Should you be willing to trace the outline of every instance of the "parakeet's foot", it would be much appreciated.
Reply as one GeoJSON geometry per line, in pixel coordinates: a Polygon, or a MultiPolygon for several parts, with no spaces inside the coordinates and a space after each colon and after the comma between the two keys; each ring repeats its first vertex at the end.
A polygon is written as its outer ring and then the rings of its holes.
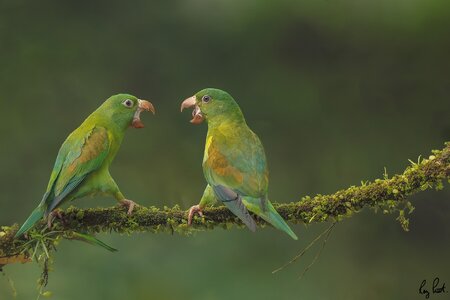
{"type": "Polygon", "coordinates": [[[202,207],[201,209],[200,205],[194,205],[196,206],[192,206],[189,210],[188,217],[188,225],[191,225],[192,223],[192,219],[196,212],[201,217],[203,217],[202,207]]]}
{"type": "Polygon", "coordinates": [[[48,229],[51,229],[52,227],[53,220],[56,218],[60,219],[63,224],[64,224],[64,220],[60,209],[56,209],[50,213],[47,218],[47,223],[48,229]]]}
{"type": "Polygon", "coordinates": [[[135,207],[138,206],[134,201],[125,199],[121,201],[120,200],[120,205],[124,206],[128,208],[127,214],[130,215],[131,215],[135,207]]]}

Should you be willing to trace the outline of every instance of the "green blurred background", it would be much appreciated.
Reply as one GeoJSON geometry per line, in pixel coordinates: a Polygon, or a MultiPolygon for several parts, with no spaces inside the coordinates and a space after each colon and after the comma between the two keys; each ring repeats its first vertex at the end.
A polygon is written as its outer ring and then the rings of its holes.
{"type": "MultiPolygon", "coordinates": [[[[197,203],[205,185],[201,165],[206,126],[190,126],[188,113],[179,114],[180,101],[205,87],[217,87],[229,91],[239,102],[249,123],[265,145],[271,171],[271,200],[281,202],[297,201],[304,195],[327,193],[382,176],[384,166],[390,175],[401,171],[421,154],[428,156],[431,149],[440,149],[450,137],[450,6],[448,1],[392,0],[366,1],[255,1],[208,0],[109,2],[83,3],[79,1],[24,1],[0,1],[0,179],[2,192],[0,199],[0,225],[22,222],[41,199],[59,147],[69,133],[106,98],[114,93],[127,92],[152,101],[157,109],[157,116],[144,115],[145,130],[130,130],[112,168],[112,173],[126,196],[144,205],[171,206],[178,204],[185,208],[197,203]]],[[[418,293],[420,281],[440,276],[450,287],[450,190],[447,183],[444,191],[422,193],[410,199],[417,208],[411,217],[410,233],[403,232],[393,216],[366,210],[342,222],[337,226],[320,259],[301,281],[296,279],[314,257],[319,245],[298,263],[274,276],[271,271],[291,258],[328,225],[293,226],[301,241],[292,241],[284,234],[269,228],[252,233],[247,230],[216,230],[189,237],[146,234],[128,236],[100,235],[102,239],[121,251],[114,254],[81,243],[64,241],[59,247],[49,285],[55,299],[423,299],[418,293]]],[[[39,268],[31,264],[7,266],[6,273],[15,283],[19,299],[35,299],[39,268]]],[[[86,207],[115,205],[114,199],[79,199],[74,205],[86,207]]],[[[0,275],[0,300],[11,299],[12,294],[5,277],[0,275]]],[[[434,295],[434,299],[447,299],[448,295],[434,295]]]]}

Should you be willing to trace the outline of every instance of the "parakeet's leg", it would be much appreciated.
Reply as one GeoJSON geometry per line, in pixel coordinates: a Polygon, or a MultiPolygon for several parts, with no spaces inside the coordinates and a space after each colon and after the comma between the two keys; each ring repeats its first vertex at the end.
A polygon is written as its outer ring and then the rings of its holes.
{"type": "Polygon", "coordinates": [[[203,217],[203,214],[202,209],[200,205],[194,205],[189,209],[188,216],[188,225],[191,225],[192,223],[193,216],[197,213],[200,217],[203,217]]]}
{"type": "Polygon", "coordinates": [[[126,199],[124,199],[120,201],[120,205],[125,206],[127,209],[128,207],[127,214],[130,215],[131,215],[135,207],[138,206],[134,201],[126,199]]]}
{"type": "Polygon", "coordinates": [[[115,194],[114,192],[114,196],[119,203],[119,205],[123,206],[127,208],[127,214],[130,215],[131,215],[135,207],[138,206],[134,201],[126,199],[123,194],[119,191],[118,190],[115,194]]]}
{"type": "Polygon", "coordinates": [[[56,209],[51,212],[50,213],[47,217],[47,225],[48,229],[50,229],[52,228],[52,224],[55,218],[56,218],[60,219],[63,224],[64,222],[64,220],[60,209],[56,209]]]}
{"type": "Polygon", "coordinates": [[[126,199],[125,197],[120,191],[118,186],[112,177],[108,172],[106,176],[108,176],[107,182],[103,184],[102,189],[101,187],[101,192],[112,195],[118,201],[120,205],[126,207],[127,209],[127,215],[131,215],[135,207],[138,206],[134,201],[126,199]]]}
{"type": "Polygon", "coordinates": [[[193,216],[197,213],[201,217],[203,217],[203,211],[202,213],[203,208],[207,207],[208,206],[212,206],[217,200],[213,190],[210,185],[207,185],[207,186],[204,191],[203,195],[199,204],[191,207],[188,212],[188,225],[191,225],[192,223],[193,216]]]}

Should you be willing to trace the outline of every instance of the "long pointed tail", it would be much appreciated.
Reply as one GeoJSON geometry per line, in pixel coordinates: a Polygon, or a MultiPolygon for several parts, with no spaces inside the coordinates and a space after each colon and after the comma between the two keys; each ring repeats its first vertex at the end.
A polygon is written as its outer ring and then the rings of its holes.
{"type": "Polygon", "coordinates": [[[22,235],[31,229],[44,215],[45,211],[45,207],[41,205],[39,205],[32,213],[24,223],[18,231],[15,236],[16,238],[22,235]]]}
{"type": "Polygon", "coordinates": [[[295,240],[299,240],[298,239],[297,235],[293,232],[289,226],[285,221],[278,213],[270,202],[271,201],[267,201],[266,211],[262,211],[260,204],[260,199],[253,198],[249,197],[244,197],[243,200],[244,203],[248,209],[259,216],[279,230],[286,232],[289,236],[295,240]]]}
{"type": "Polygon", "coordinates": [[[299,240],[298,239],[297,235],[293,232],[289,226],[285,221],[278,213],[270,202],[268,202],[267,208],[267,212],[261,214],[261,217],[265,220],[271,224],[276,228],[285,232],[295,240],[299,240]]]}

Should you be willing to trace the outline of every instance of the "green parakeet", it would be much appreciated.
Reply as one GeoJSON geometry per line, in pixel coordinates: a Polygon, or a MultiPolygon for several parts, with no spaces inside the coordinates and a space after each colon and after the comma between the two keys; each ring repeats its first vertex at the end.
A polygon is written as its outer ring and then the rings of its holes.
{"type": "Polygon", "coordinates": [[[16,237],[23,234],[33,227],[36,222],[43,218],[47,218],[50,226],[53,211],[64,203],[85,196],[100,194],[112,196],[123,205],[129,208],[127,213],[131,214],[135,205],[133,201],[125,199],[109,171],[109,167],[117,153],[124,137],[125,132],[128,127],[140,128],[145,127],[139,117],[142,111],[150,111],[155,112],[153,105],[149,102],[127,94],[119,94],[110,97],[75,130],[69,135],[59,150],[53,170],[51,174],[47,189],[40,203],[18,231],[16,237]]]}
{"type": "Polygon", "coordinates": [[[218,199],[247,225],[250,230],[255,231],[257,226],[248,211],[253,212],[278,229],[282,230],[297,241],[297,237],[284,220],[278,213],[268,199],[268,192],[269,174],[264,149],[258,137],[248,126],[238,104],[228,93],[218,89],[209,88],[201,91],[184,101],[181,106],[181,110],[193,107],[193,118],[190,123],[199,124],[205,119],[208,124],[208,130],[203,161],[203,171],[208,185],[199,204],[190,208],[188,217],[190,225],[194,213],[202,214],[203,208],[218,199]]]}

